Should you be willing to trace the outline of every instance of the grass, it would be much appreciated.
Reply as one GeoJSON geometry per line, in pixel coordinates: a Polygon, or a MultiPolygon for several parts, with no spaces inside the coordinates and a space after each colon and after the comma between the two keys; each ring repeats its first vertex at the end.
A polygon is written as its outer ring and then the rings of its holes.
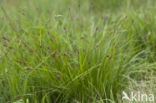
{"type": "Polygon", "coordinates": [[[24,0],[26,1],[17,0],[13,1],[9,0],[1,1],[0,20],[0,75],[0,102],[3,103],[111,103],[109,102],[118,103],[129,103],[126,101],[122,101],[122,91],[141,91],[145,93],[151,93],[156,94],[156,44],[156,18],[155,11],[156,2],[153,0],[116,0],[71,0],[73,1],[67,0],[24,0]]]}

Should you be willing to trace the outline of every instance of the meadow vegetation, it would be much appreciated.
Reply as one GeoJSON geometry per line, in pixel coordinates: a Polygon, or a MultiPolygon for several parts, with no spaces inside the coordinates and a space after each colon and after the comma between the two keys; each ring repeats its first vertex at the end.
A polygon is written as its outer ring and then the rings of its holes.
{"type": "Polygon", "coordinates": [[[130,103],[126,101],[122,101],[122,91],[139,91],[156,94],[156,24],[156,0],[1,0],[0,5],[0,103],[130,103]]]}

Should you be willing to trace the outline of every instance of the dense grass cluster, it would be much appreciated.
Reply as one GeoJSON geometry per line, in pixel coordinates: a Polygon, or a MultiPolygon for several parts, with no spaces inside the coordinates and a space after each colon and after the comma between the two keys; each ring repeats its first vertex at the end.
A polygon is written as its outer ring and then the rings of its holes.
{"type": "Polygon", "coordinates": [[[156,94],[156,33],[156,13],[155,15],[156,7],[156,0],[75,0],[5,0],[0,3],[1,10],[0,11],[0,103],[111,103],[109,102],[118,103],[129,103],[126,101],[122,101],[122,91],[139,91],[156,94]]]}

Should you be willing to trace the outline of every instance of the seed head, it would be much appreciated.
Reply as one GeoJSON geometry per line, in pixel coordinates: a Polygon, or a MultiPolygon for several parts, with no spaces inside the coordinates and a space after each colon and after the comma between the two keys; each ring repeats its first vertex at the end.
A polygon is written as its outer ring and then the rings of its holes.
{"type": "Polygon", "coordinates": [[[13,47],[11,46],[8,48],[13,49],[13,47]]]}
{"type": "Polygon", "coordinates": [[[91,63],[89,60],[88,64],[92,64],[91,63]]]}
{"type": "Polygon", "coordinates": [[[30,47],[29,52],[33,53],[35,51],[31,48],[30,47]]]}
{"type": "Polygon", "coordinates": [[[51,38],[50,39],[53,43],[53,38],[51,38]]]}
{"type": "Polygon", "coordinates": [[[148,36],[144,36],[144,40],[147,40],[148,38],[148,36]]]}
{"type": "Polygon", "coordinates": [[[64,31],[67,31],[67,29],[68,28],[64,27],[64,31]]]}
{"type": "Polygon", "coordinates": [[[109,19],[109,15],[105,15],[102,17],[104,20],[108,20],[109,19]]]}
{"type": "Polygon", "coordinates": [[[55,72],[59,75],[62,73],[60,72],[55,72]]]}
{"type": "Polygon", "coordinates": [[[111,56],[107,54],[106,57],[109,59],[111,59],[111,56]]]}
{"type": "Polygon", "coordinates": [[[54,51],[51,53],[51,57],[55,57],[57,53],[56,49],[55,51],[54,51]]]}
{"type": "Polygon", "coordinates": [[[60,75],[57,75],[56,78],[59,79],[60,77],[60,75]]]}
{"type": "Polygon", "coordinates": [[[119,46],[120,45],[115,45],[115,48],[118,48],[119,46]]]}
{"type": "Polygon", "coordinates": [[[86,79],[84,77],[80,79],[83,81],[86,79]]]}
{"type": "Polygon", "coordinates": [[[132,19],[131,23],[134,24],[134,20],[132,19]]]}
{"type": "Polygon", "coordinates": [[[49,39],[53,42],[54,42],[55,35],[54,37],[54,35],[49,39]]]}
{"type": "Polygon", "coordinates": [[[30,67],[26,67],[26,70],[32,70],[32,68],[30,67]]]}
{"type": "Polygon", "coordinates": [[[100,46],[97,44],[96,47],[97,48],[100,46]]]}
{"type": "Polygon", "coordinates": [[[82,40],[85,38],[82,36],[79,38],[82,40]]]}
{"type": "Polygon", "coordinates": [[[24,62],[23,63],[26,67],[27,64],[24,62]]]}
{"type": "Polygon", "coordinates": [[[23,62],[19,60],[15,60],[17,61],[16,62],[21,63],[23,62]]]}
{"type": "Polygon", "coordinates": [[[64,56],[72,56],[72,53],[71,52],[68,52],[64,53],[64,56]]]}
{"type": "Polygon", "coordinates": [[[7,44],[5,43],[2,45],[5,47],[7,47],[7,44]]]}
{"type": "Polygon", "coordinates": [[[26,48],[27,46],[29,45],[25,42],[23,43],[26,48]]]}
{"type": "Polygon", "coordinates": [[[42,62],[42,65],[46,65],[45,62],[42,62]]]}
{"type": "Polygon", "coordinates": [[[8,41],[9,43],[10,40],[4,35],[2,35],[2,39],[8,41]]]}
{"type": "Polygon", "coordinates": [[[98,27],[96,27],[96,33],[98,31],[98,27]]]}
{"type": "Polygon", "coordinates": [[[50,49],[50,46],[47,46],[47,49],[50,49]]]}
{"type": "Polygon", "coordinates": [[[21,98],[21,96],[17,96],[13,99],[16,100],[17,100],[21,98]]]}
{"type": "Polygon", "coordinates": [[[40,45],[40,48],[44,48],[44,46],[42,45],[40,45]]]}
{"type": "Polygon", "coordinates": [[[83,49],[83,53],[84,52],[87,50],[83,49]]]}
{"type": "Polygon", "coordinates": [[[26,63],[25,62],[20,60],[17,60],[15,61],[26,66],[26,63]]]}
{"type": "Polygon", "coordinates": [[[77,51],[78,56],[80,53],[80,51],[77,51]]]}
{"type": "Polygon", "coordinates": [[[68,8],[69,11],[72,9],[68,8]]]}
{"type": "Polygon", "coordinates": [[[67,52],[68,55],[71,56],[72,56],[72,53],[71,52],[67,52]]]}
{"type": "Polygon", "coordinates": [[[67,53],[62,54],[65,56],[67,56],[67,53]]]}
{"type": "Polygon", "coordinates": [[[80,8],[80,3],[78,6],[79,10],[80,8]]]}
{"type": "Polygon", "coordinates": [[[78,67],[80,65],[78,63],[74,65],[78,67]]]}

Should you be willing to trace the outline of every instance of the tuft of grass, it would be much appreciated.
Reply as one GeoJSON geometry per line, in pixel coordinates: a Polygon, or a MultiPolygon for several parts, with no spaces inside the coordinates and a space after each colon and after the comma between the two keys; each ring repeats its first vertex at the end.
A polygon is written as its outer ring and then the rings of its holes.
{"type": "Polygon", "coordinates": [[[129,90],[136,91],[140,90],[144,92],[149,92],[156,94],[155,86],[156,86],[155,80],[156,74],[156,39],[155,30],[156,26],[155,13],[155,0],[144,0],[141,2],[138,0],[125,0],[121,2],[122,0],[75,0],[69,1],[71,0],[25,0],[27,1],[15,0],[13,3],[11,0],[1,2],[0,19],[1,23],[0,24],[0,102],[3,103],[9,102],[18,103],[112,103],[122,103],[122,90],[131,91],[129,90]]]}

